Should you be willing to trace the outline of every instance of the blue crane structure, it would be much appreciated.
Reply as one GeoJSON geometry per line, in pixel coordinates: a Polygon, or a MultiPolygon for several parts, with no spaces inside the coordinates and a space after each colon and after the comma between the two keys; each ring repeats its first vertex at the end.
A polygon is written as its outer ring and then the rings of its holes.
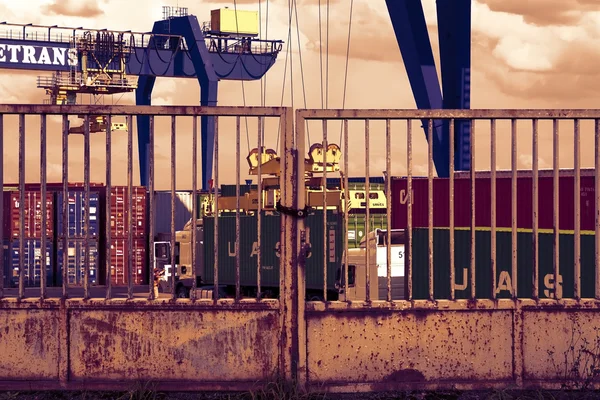
{"type": "MultiPolygon", "coordinates": [[[[385,0],[417,106],[420,109],[470,109],[471,28],[471,0],[436,0],[436,6],[438,25],[442,87],[439,82],[421,0],[385,0]]],[[[439,177],[449,177],[449,154],[450,150],[448,121],[434,121],[433,126],[432,138],[428,137],[428,124],[423,120],[423,125],[427,139],[433,141],[433,159],[439,177]]],[[[455,171],[470,170],[471,151],[470,144],[470,135],[471,127],[469,121],[457,120],[455,124],[454,163],[455,171]]]]}
{"type": "MultiPolygon", "coordinates": [[[[209,23],[200,24],[195,16],[186,14],[188,9],[163,7],[164,19],[155,22],[151,32],[112,31],[106,30],[33,25],[20,25],[0,23],[0,68],[11,69],[53,71],[52,77],[38,77],[38,87],[45,88],[53,104],[75,104],[77,93],[111,94],[135,91],[136,105],[150,105],[153,87],[157,77],[196,78],[201,88],[200,102],[202,106],[217,106],[218,80],[258,80],[274,65],[283,42],[279,40],[260,40],[255,33],[224,32],[211,29],[209,23]],[[138,76],[137,84],[128,80],[126,76],[138,76]]],[[[201,145],[202,189],[207,189],[212,175],[215,126],[214,117],[201,116],[201,145]]],[[[148,184],[149,117],[137,116],[137,127],[141,186],[148,184]]],[[[98,116],[95,127],[102,127],[102,116],[98,116]]],[[[81,126],[73,132],[82,132],[81,126]]]]}
{"type": "MultiPolygon", "coordinates": [[[[74,94],[83,92],[111,94],[135,90],[137,105],[150,105],[152,92],[156,77],[197,78],[201,89],[200,104],[206,106],[217,105],[218,80],[259,80],[273,65],[282,46],[281,40],[261,40],[251,35],[242,35],[212,30],[204,23],[201,28],[196,17],[187,14],[187,9],[162,8],[169,10],[161,21],[155,22],[151,32],[141,33],[46,26],[1,24],[14,28],[0,33],[0,68],[57,71],[51,79],[38,78],[38,86],[45,88],[55,104],[69,104],[74,102],[74,94]],[[127,75],[139,76],[137,84],[131,84],[126,80],[127,75]],[[109,81],[95,78],[103,75],[109,75],[109,81]],[[88,72],[96,75],[90,85],[88,72]],[[62,78],[60,73],[68,73],[68,79],[62,78]]],[[[421,0],[385,0],[418,109],[470,109],[471,19],[471,0],[436,0],[441,67],[442,87],[439,82],[421,0]]],[[[446,178],[449,174],[449,122],[434,120],[432,138],[428,137],[427,121],[423,121],[427,139],[433,141],[433,157],[438,176],[446,178]]],[[[207,190],[212,173],[214,129],[214,118],[202,116],[201,120],[202,188],[207,190]]],[[[470,122],[458,120],[455,124],[455,170],[471,170],[470,122]]],[[[141,184],[146,186],[148,179],[149,117],[139,116],[137,120],[141,184]]]]}

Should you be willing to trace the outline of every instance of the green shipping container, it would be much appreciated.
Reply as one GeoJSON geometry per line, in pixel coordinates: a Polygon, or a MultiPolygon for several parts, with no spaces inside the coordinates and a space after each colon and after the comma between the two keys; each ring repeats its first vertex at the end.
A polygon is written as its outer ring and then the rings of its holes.
{"type": "MultiPolygon", "coordinates": [[[[280,235],[280,215],[276,213],[263,213],[261,220],[261,287],[279,287],[280,235]]],[[[323,289],[323,256],[323,211],[313,211],[304,220],[312,250],[312,254],[306,261],[306,283],[307,289],[323,289]]],[[[255,286],[257,282],[257,216],[240,215],[240,281],[242,286],[255,286]]],[[[218,240],[220,245],[218,253],[219,263],[219,284],[235,285],[236,246],[235,241],[236,216],[219,216],[219,235],[218,240]]],[[[328,288],[334,289],[335,278],[338,266],[340,265],[343,249],[342,233],[343,223],[342,215],[332,211],[327,211],[327,222],[328,227],[327,264],[327,278],[328,288]]],[[[214,217],[204,217],[204,246],[205,268],[203,281],[209,284],[214,283],[214,222],[214,217]]]]}
{"type": "MultiPolygon", "coordinates": [[[[361,240],[365,237],[366,233],[378,229],[387,230],[387,219],[386,214],[370,214],[368,228],[366,226],[366,214],[350,214],[348,217],[348,248],[358,248],[361,240]]],[[[342,218],[342,224],[345,224],[344,220],[342,218]]]]}
{"type": "MultiPolygon", "coordinates": [[[[555,298],[556,291],[563,298],[574,298],[574,234],[559,234],[559,280],[558,285],[554,282],[553,251],[553,235],[548,233],[539,233],[539,272],[538,289],[540,298],[555,298]]],[[[434,298],[439,299],[448,299],[450,295],[449,229],[434,229],[433,241],[434,273],[434,298]]],[[[491,239],[490,230],[477,230],[475,237],[475,277],[477,298],[492,298],[491,239]]],[[[413,229],[412,257],[413,261],[413,299],[428,299],[428,228],[413,229]]],[[[496,298],[512,298],[512,293],[512,245],[512,232],[501,231],[496,233],[496,298]]],[[[533,288],[533,238],[531,232],[517,232],[517,295],[522,298],[532,298],[533,288]]],[[[455,295],[457,299],[465,299],[470,297],[470,230],[455,230],[455,295]]],[[[595,254],[595,235],[581,235],[581,297],[593,299],[595,290],[594,258],[595,254]]]]}

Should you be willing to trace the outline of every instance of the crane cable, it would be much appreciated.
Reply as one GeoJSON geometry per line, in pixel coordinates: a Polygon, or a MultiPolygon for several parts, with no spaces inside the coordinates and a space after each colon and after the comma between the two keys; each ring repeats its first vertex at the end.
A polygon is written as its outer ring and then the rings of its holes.
{"type": "Polygon", "coordinates": [[[325,81],[326,79],[326,87],[325,94],[326,98],[325,103],[325,108],[328,109],[329,107],[329,78],[329,33],[330,11],[330,2],[331,1],[327,0],[326,13],[326,76],[325,81]]]}
{"type": "MultiPolygon", "coordinates": [[[[266,73],[261,76],[260,87],[261,85],[261,106],[264,107],[266,106],[267,79],[267,74],[266,73]]],[[[264,40],[268,40],[268,33],[269,11],[269,0],[266,0],[265,30],[265,36],[264,40]]],[[[259,0],[259,37],[262,38],[262,0],[259,0]]],[[[261,142],[264,147],[265,139],[265,126],[264,122],[261,126],[261,132],[257,133],[261,136],[261,142]]]]}
{"type": "MultiPolygon", "coordinates": [[[[342,105],[342,109],[345,109],[346,98],[347,82],[349,59],[350,46],[351,34],[352,24],[353,6],[354,0],[351,0],[350,8],[348,36],[346,54],[345,70],[344,83],[343,96],[342,105]]],[[[342,144],[342,139],[343,123],[340,129],[340,139],[339,143],[342,144]]]]}
{"type": "MultiPolygon", "coordinates": [[[[237,4],[237,0],[234,0],[234,9],[236,25],[236,32],[239,39],[239,27],[238,23],[237,4]]],[[[249,136],[248,123],[247,116],[244,116],[245,122],[246,133],[247,141],[247,149],[249,153],[250,151],[250,143],[249,136]]],[[[241,79],[242,95],[244,108],[246,107],[246,103],[245,90],[244,81],[245,80],[241,79]]],[[[238,60],[239,62],[239,58],[238,56],[238,60]]]]}
{"type": "MultiPolygon", "coordinates": [[[[292,110],[294,106],[293,91],[293,66],[292,57],[291,40],[292,12],[293,9],[290,0],[288,0],[288,40],[286,48],[286,58],[285,62],[283,82],[282,86],[281,107],[283,106],[285,91],[287,73],[288,59],[289,57],[290,73],[290,84],[291,100],[291,104],[292,110]]],[[[276,148],[280,147],[279,146],[280,133],[280,126],[279,124],[277,138],[277,143],[276,148]]]]}
{"type": "MultiPolygon", "coordinates": [[[[296,29],[298,45],[301,76],[302,87],[304,108],[307,109],[306,89],[304,73],[303,67],[302,50],[300,39],[299,18],[298,20],[297,4],[296,0],[293,0],[295,17],[296,23],[296,29]]],[[[308,126],[306,126],[307,139],[310,147],[310,131],[308,126]]]]}
{"type": "Polygon", "coordinates": [[[322,8],[321,4],[321,0],[319,0],[318,24],[319,26],[319,48],[320,70],[320,82],[321,104],[321,108],[324,109],[324,96],[323,75],[323,67],[322,44],[322,27],[321,8],[322,8]]]}

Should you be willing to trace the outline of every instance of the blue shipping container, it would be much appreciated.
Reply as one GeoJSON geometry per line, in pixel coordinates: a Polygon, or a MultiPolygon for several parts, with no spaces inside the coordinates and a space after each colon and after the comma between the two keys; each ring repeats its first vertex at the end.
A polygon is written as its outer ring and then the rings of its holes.
{"type": "MultiPolygon", "coordinates": [[[[67,207],[68,211],[67,218],[68,234],[67,238],[81,238],[85,237],[85,223],[86,219],[85,196],[85,192],[81,191],[70,191],[68,194],[68,203],[67,207]]],[[[89,221],[90,237],[97,237],[99,230],[99,192],[90,192],[89,221]]],[[[57,237],[63,237],[63,193],[58,191],[56,204],[57,214],[57,237]]]]}
{"type": "Polygon", "coordinates": [[[11,254],[8,241],[3,242],[3,275],[4,287],[10,287],[10,279],[12,274],[11,267],[12,267],[10,261],[11,254]]]}
{"type": "MultiPolygon", "coordinates": [[[[82,286],[84,282],[85,272],[85,240],[69,240],[67,244],[67,261],[68,265],[67,269],[68,283],[69,286],[82,286]]],[[[90,240],[89,245],[89,283],[93,285],[98,284],[98,244],[97,240],[90,240]]],[[[63,242],[59,239],[57,242],[57,284],[62,286],[63,278],[63,242]]]]}
{"type": "MultiPolygon", "coordinates": [[[[49,240],[46,244],[45,261],[41,253],[41,239],[26,239],[24,243],[24,273],[25,277],[24,282],[25,286],[30,287],[39,287],[41,278],[41,268],[44,263],[46,267],[46,286],[53,286],[53,245],[49,240]]],[[[9,245],[5,243],[5,284],[9,287],[18,287],[19,281],[19,241],[12,241],[9,245]],[[9,247],[11,251],[6,251],[9,247]]]]}

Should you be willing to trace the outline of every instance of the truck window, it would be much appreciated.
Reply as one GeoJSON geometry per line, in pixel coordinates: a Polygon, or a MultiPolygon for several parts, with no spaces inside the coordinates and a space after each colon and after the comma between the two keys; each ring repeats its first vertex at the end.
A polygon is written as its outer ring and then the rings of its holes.
{"type": "Polygon", "coordinates": [[[353,265],[349,265],[348,272],[348,285],[349,287],[353,287],[355,284],[355,266],[353,265]]]}
{"type": "MultiPolygon", "coordinates": [[[[171,253],[170,250],[170,243],[155,243],[155,258],[163,260],[170,264],[171,253]]],[[[179,247],[179,242],[176,242],[175,253],[175,263],[179,265],[179,258],[180,254],[179,247]]]]}
{"type": "Polygon", "coordinates": [[[169,257],[169,244],[165,243],[157,243],[155,246],[155,257],[161,259],[168,259],[169,257]]]}
{"type": "MultiPolygon", "coordinates": [[[[350,265],[348,269],[348,286],[352,288],[355,284],[355,267],[354,265],[350,265]]],[[[340,282],[340,286],[343,287],[345,282],[345,267],[343,264],[341,268],[337,270],[336,277],[336,282],[340,282]]]]}

